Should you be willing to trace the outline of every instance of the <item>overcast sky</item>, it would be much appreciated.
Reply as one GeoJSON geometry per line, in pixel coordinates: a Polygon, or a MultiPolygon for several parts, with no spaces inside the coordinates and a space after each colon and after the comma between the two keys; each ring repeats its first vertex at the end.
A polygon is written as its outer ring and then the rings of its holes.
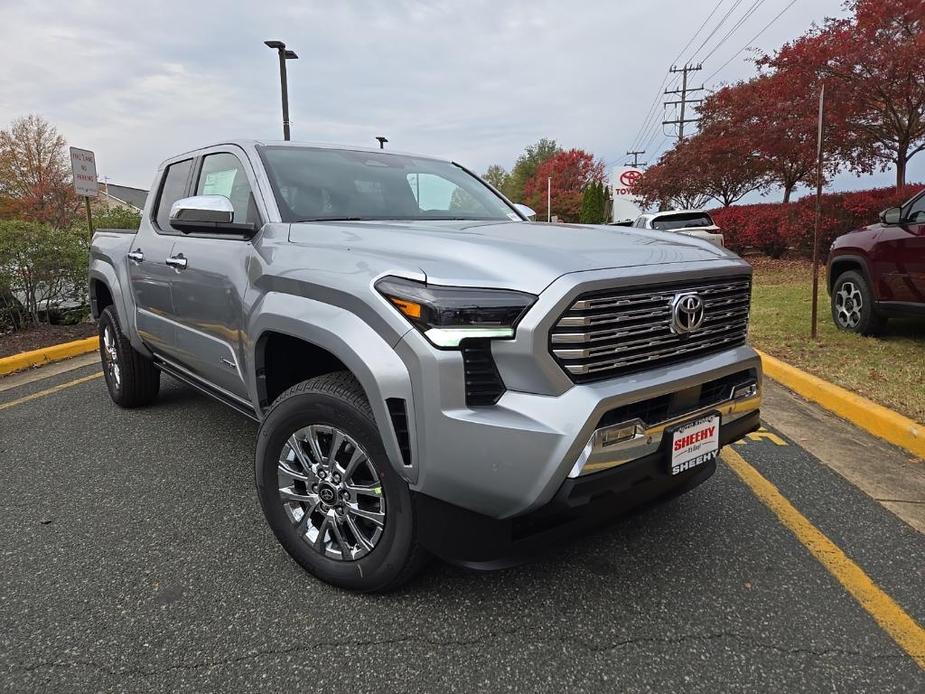
{"type": "MultiPolygon", "coordinates": [[[[494,162],[509,168],[523,147],[546,135],[564,146],[585,148],[610,164],[622,164],[671,63],[714,7],[714,0],[558,1],[503,2],[323,1],[254,2],[49,0],[17,3],[5,0],[0,9],[0,126],[33,111],[53,122],[72,145],[96,151],[99,174],[121,184],[148,188],[157,164],[167,156],[230,137],[281,138],[277,55],[261,43],[266,39],[283,39],[301,58],[289,63],[293,140],[373,145],[375,135],[386,135],[395,149],[448,156],[481,171],[494,162]]],[[[709,58],[705,58],[753,3],[743,1],[695,57],[705,68],[692,79],[698,84],[725,63],[788,4],[790,0],[763,0],[754,12],[709,58]]],[[[770,50],[825,18],[841,13],[841,0],[799,0],[752,45],[770,50]]],[[[706,83],[710,86],[752,74],[743,52],[706,83]]],[[[691,55],[736,0],[722,0],[718,10],[678,62],[691,55]]],[[[840,177],[835,188],[890,184],[890,173],[863,179],[840,177]]],[[[913,160],[910,180],[925,180],[925,155],[913,160]]],[[[654,130],[641,137],[651,148],[671,143],[654,130]]]]}

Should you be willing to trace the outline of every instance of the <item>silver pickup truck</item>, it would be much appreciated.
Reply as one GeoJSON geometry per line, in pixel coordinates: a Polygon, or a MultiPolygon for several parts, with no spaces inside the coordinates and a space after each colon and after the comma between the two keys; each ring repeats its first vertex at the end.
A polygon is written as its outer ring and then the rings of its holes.
{"type": "Polygon", "coordinates": [[[490,567],[520,560],[641,503],[689,490],[713,474],[719,448],[758,428],[762,366],[746,342],[752,270],[740,258],[705,241],[654,231],[534,223],[504,196],[460,165],[434,158],[375,150],[236,140],[175,156],[161,165],[137,232],[97,231],[91,244],[90,281],[93,314],[99,322],[105,380],[112,399],[123,408],[147,405],[157,397],[161,372],[183,381],[259,422],[256,462],[257,491],[267,520],[282,546],[304,568],[325,581],[354,590],[387,590],[410,578],[430,553],[464,565],[490,567]]]}

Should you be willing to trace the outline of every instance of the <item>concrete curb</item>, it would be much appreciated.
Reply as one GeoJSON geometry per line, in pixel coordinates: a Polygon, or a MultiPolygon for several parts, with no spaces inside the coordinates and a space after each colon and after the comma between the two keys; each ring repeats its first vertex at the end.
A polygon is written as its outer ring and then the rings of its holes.
{"type": "Polygon", "coordinates": [[[97,350],[99,346],[99,337],[91,337],[83,339],[55,345],[31,351],[19,353],[8,357],[0,358],[0,376],[9,374],[29,368],[69,358],[97,350]]]}
{"type": "Polygon", "coordinates": [[[816,403],[874,435],[906,450],[920,458],[925,458],[925,426],[911,419],[849,391],[796,368],[758,350],[761,357],[765,374],[803,397],[816,403]]]}

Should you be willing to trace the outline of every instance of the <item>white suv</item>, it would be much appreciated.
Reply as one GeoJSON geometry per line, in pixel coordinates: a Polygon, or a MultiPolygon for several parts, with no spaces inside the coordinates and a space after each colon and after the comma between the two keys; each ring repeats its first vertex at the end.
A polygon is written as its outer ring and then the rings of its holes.
{"type": "Polygon", "coordinates": [[[672,231],[690,236],[705,239],[720,247],[724,247],[724,238],[718,227],[707,212],[699,210],[673,210],[669,211],[643,214],[637,218],[632,226],[638,228],[665,231],[672,231]]]}

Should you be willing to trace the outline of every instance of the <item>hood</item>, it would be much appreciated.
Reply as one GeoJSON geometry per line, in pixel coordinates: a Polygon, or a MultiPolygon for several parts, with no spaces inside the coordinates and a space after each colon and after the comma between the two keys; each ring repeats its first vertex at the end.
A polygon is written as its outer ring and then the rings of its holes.
{"type": "Polygon", "coordinates": [[[382,272],[410,271],[425,273],[428,282],[439,284],[512,288],[537,294],[557,278],[568,273],[614,268],[672,264],[736,258],[733,254],[703,240],[673,233],[613,227],[518,222],[424,221],[404,222],[353,222],[298,223],[290,225],[290,243],[350,251],[355,257],[355,261],[382,272]]]}

